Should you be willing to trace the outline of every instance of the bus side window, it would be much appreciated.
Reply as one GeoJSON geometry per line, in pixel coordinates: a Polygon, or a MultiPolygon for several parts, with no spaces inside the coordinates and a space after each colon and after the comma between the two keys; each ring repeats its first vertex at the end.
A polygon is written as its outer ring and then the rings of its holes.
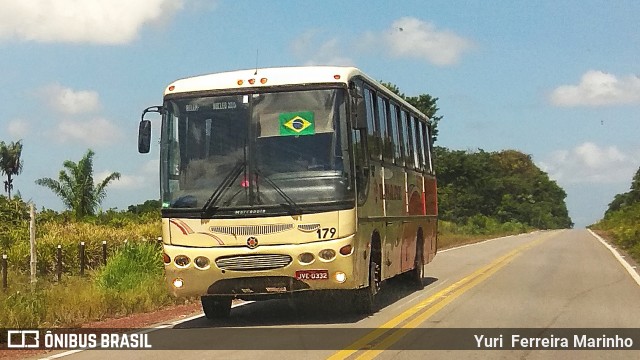
{"type": "MultiPolygon", "coordinates": [[[[368,109],[365,113],[358,113],[357,116],[362,117],[367,117],[367,130],[361,129],[351,129],[354,157],[354,162],[355,180],[357,191],[357,202],[359,206],[365,203],[368,195],[369,177],[369,155],[367,152],[367,134],[373,128],[372,119],[369,115],[368,109]]],[[[354,84],[358,96],[365,96],[362,82],[356,81],[354,84]]]]}
{"type": "Polygon", "coordinates": [[[420,165],[419,154],[420,150],[419,146],[417,128],[417,119],[411,114],[409,121],[409,126],[411,133],[411,143],[412,155],[411,153],[412,158],[413,168],[416,169],[420,169],[420,165]]]}
{"type": "Polygon", "coordinates": [[[426,156],[425,148],[426,142],[426,138],[424,129],[426,124],[418,119],[416,119],[417,132],[419,156],[419,168],[423,171],[428,171],[428,162],[426,156]]]}
{"type": "Polygon", "coordinates": [[[393,156],[393,163],[400,164],[400,135],[398,132],[398,106],[392,102],[389,107],[389,131],[392,135],[388,137],[391,139],[391,149],[393,156]]]}
{"type": "Polygon", "coordinates": [[[401,123],[402,133],[403,147],[404,167],[410,167],[413,162],[412,157],[411,134],[409,120],[409,114],[405,111],[401,111],[401,123]]]}
{"type": "Polygon", "coordinates": [[[375,94],[370,89],[365,87],[364,93],[367,122],[367,144],[369,156],[374,159],[379,159],[381,155],[381,151],[380,144],[378,137],[379,131],[377,122],[375,120],[375,107],[374,98],[375,94]]]}
{"type": "Polygon", "coordinates": [[[422,171],[424,170],[425,159],[424,154],[424,134],[422,131],[422,123],[419,118],[415,118],[416,138],[416,151],[418,159],[417,164],[416,162],[416,167],[422,171]]]}
{"type": "Polygon", "coordinates": [[[382,157],[385,162],[387,161],[392,163],[393,154],[392,149],[392,144],[390,136],[390,132],[388,126],[387,116],[388,110],[388,100],[378,95],[377,107],[379,130],[380,128],[380,137],[382,153],[382,157]]]}
{"type": "Polygon", "coordinates": [[[402,122],[402,109],[398,106],[396,106],[396,116],[395,114],[396,122],[396,130],[398,133],[396,140],[396,148],[397,152],[396,159],[396,163],[399,166],[404,166],[406,146],[405,141],[406,136],[404,126],[402,122]]]}
{"type": "Polygon", "coordinates": [[[433,173],[433,165],[431,139],[431,131],[430,127],[426,124],[423,124],[424,134],[424,138],[426,162],[425,167],[427,172],[432,173],[433,173]]]}

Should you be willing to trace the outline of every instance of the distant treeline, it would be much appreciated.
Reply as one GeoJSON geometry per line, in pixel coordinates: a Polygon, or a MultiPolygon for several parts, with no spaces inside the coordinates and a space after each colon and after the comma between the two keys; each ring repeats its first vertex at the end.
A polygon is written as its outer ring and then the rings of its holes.
{"type": "Polygon", "coordinates": [[[540,229],[571,228],[573,224],[569,216],[565,202],[566,192],[554,181],[549,179],[548,175],[535,165],[530,156],[514,150],[506,150],[497,152],[452,150],[442,147],[436,147],[435,152],[439,202],[439,218],[459,224],[477,223],[479,227],[488,223],[517,223],[540,229]]]}

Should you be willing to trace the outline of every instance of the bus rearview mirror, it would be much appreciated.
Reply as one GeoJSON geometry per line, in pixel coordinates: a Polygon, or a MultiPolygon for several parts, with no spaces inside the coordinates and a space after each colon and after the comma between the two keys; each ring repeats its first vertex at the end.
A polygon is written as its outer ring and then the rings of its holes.
{"type": "Polygon", "coordinates": [[[139,125],[138,144],[138,149],[139,153],[148,153],[150,149],[151,135],[151,120],[141,120],[139,125]]]}

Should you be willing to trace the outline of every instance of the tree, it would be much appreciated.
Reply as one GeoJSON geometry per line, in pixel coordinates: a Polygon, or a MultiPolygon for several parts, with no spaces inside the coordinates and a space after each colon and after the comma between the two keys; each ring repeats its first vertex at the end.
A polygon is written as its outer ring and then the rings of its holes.
{"type": "Polygon", "coordinates": [[[42,178],[35,181],[36,184],[47,187],[60,197],[67,208],[72,211],[77,221],[87,216],[94,215],[96,210],[106,195],[106,188],[109,183],[120,178],[120,173],[114,172],[108,175],[103,181],[98,184],[94,184],[93,175],[93,157],[95,153],[90,148],[82,159],[76,163],[72,161],[68,160],[62,164],[65,169],[61,170],[57,180],[50,178],[42,178]]]}
{"type": "Polygon", "coordinates": [[[427,94],[423,94],[416,96],[405,96],[395,84],[385,82],[381,82],[381,84],[405,100],[410,104],[429,117],[432,122],[432,140],[434,143],[437,139],[438,131],[437,126],[439,122],[444,116],[437,115],[438,108],[437,103],[438,98],[427,94]]]}
{"type": "Polygon", "coordinates": [[[514,150],[507,150],[491,153],[480,150],[473,152],[447,149],[442,147],[435,147],[436,160],[436,172],[438,176],[438,195],[440,218],[462,224],[481,215],[494,219],[501,223],[516,222],[538,228],[567,228],[573,226],[567,210],[565,201],[566,193],[540,169],[534,164],[530,156],[514,150]]]}
{"type": "Polygon", "coordinates": [[[0,250],[7,251],[15,242],[23,240],[28,240],[29,236],[28,224],[29,220],[29,205],[21,199],[19,195],[16,196],[12,199],[0,194],[0,250]]]}
{"type": "Polygon", "coordinates": [[[640,202],[640,168],[639,168],[632,179],[632,183],[628,192],[615,195],[614,200],[610,203],[605,215],[606,216],[623,208],[634,204],[640,202]]]}
{"type": "Polygon", "coordinates": [[[161,201],[159,200],[146,200],[143,204],[131,205],[129,205],[127,211],[131,213],[138,214],[157,212],[161,207],[161,201]]]}
{"type": "Polygon", "coordinates": [[[8,194],[8,198],[11,199],[11,191],[13,188],[13,175],[17,176],[21,173],[23,166],[23,162],[21,159],[21,154],[23,145],[20,139],[19,141],[6,144],[2,141],[0,141],[0,172],[7,176],[7,180],[4,181],[4,189],[8,194]]]}

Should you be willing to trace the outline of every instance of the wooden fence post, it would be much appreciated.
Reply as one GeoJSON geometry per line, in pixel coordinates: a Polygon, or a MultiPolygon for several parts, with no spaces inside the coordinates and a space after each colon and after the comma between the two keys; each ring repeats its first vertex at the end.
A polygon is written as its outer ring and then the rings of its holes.
{"type": "Polygon", "coordinates": [[[7,279],[8,266],[7,263],[7,256],[8,255],[4,254],[2,256],[2,284],[3,290],[6,290],[8,286],[7,279]]]}
{"type": "Polygon", "coordinates": [[[84,276],[85,264],[85,242],[81,242],[80,245],[79,253],[80,267],[80,275],[83,276],[84,276]]]}
{"type": "Polygon", "coordinates": [[[106,265],[107,261],[107,241],[103,240],[102,243],[102,259],[103,265],[106,265]]]}
{"type": "Polygon", "coordinates": [[[59,243],[59,245],[57,245],[57,256],[56,271],[56,275],[57,281],[60,281],[61,280],[62,270],[62,247],[59,243]]]}

